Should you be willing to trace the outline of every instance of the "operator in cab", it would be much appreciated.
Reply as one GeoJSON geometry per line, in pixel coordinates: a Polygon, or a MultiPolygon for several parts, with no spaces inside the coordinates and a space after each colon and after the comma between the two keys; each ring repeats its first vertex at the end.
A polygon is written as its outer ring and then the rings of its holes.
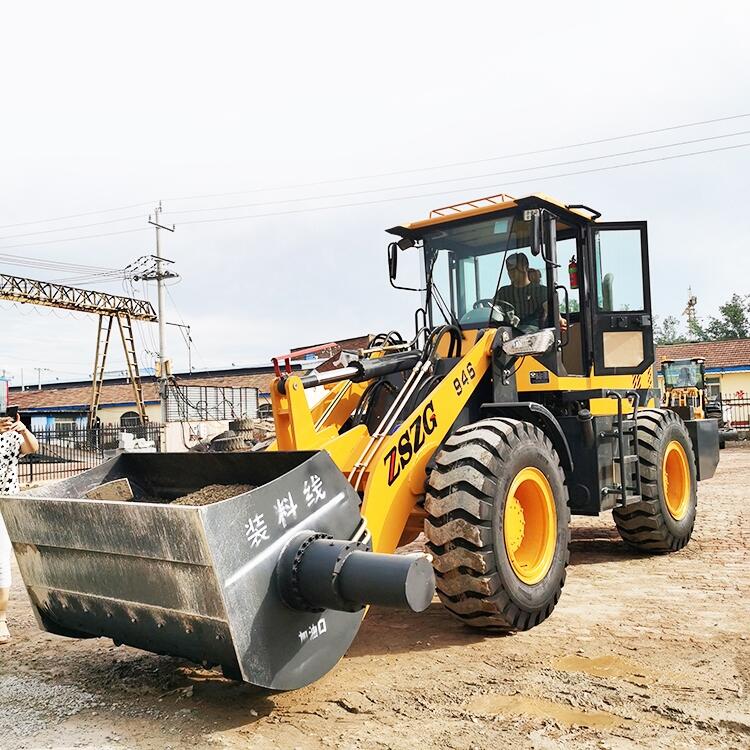
{"type": "Polygon", "coordinates": [[[677,387],[689,387],[694,385],[691,375],[690,371],[687,367],[683,366],[679,371],[678,378],[677,387]]]}
{"type": "MultiPolygon", "coordinates": [[[[507,256],[505,264],[511,284],[499,288],[495,296],[495,302],[503,309],[511,307],[520,321],[518,327],[526,331],[538,330],[548,325],[547,294],[547,287],[539,282],[533,283],[530,276],[529,260],[524,253],[519,252],[507,256]]],[[[538,278],[541,279],[541,273],[538,278]]]]}

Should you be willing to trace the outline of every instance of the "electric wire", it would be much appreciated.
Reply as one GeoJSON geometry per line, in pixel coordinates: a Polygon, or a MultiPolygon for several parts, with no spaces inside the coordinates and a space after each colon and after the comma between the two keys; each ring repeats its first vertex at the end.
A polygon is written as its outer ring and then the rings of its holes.
{"type": "MultiPolygon", "coordinates": [[[[390,197],[364,201],[356,201],[340,204],[326,206],[308,207],[283,211],[276,211],[217,218],[189,220],[180,223],[184,225],[203,224],[290,215],[322,211],[382,204],[398,201],[403,201],[450,195],[455,190],[443,190],[433,192],[390,197]]],[[[544,175],[507,182],[503,185],[526,184],[530,182],[536,182],[594,173],[661,162],[694,156],[728,151],[748,147],[750,143],[742,143],[726,146],[679,154],[657,157],[650,159],[548,175],[544,175]]],[[[474,190],[488,190],[497,189],[496,185],[474,186],[474,190]]]]}
{"type": "Polygon", "coordinates": [[[119,211],[152,206],[152,202],[148,203],[143,203],[131,204],[123,206],[79,213],[56,217],[43,219],[32,220],[4,225],[0,225],[0,230],[22,226],[26,226],[45,223],[52,223],[52,222],[84,217],[119,211]]]}
{"type": "MultiPolygon", "coordinates": [[[[176,202],[254,194],[264,192],[273,192],[314,187],[410,174],[414,174],[479,164],[515,158],[538,155],[618,141],[684,129],[726,122],[750,117],[750,113],[738,114],[656,128],[538,149],[508,153],[494,156],[407,169],[330,179],[272,187],[260,187],[248,190],[174,197],[169,199],[176,202]]],[[[31,220],[0,225],[0,230],[18,227],[29,226],[92,216],[139,208],[149,207],[153,205],[152,201],[131,204],[40,219],[31,220]]]]}
{"type": "Polygon", "coordinates": [[[94,275],[65,277],[54,279],[46,283],[51,283],[66,286],[79,284],[108,283],[118,281],[126,277],[122,270],[110,273],[94,275]]]}
{"type": "Polygon", "coordinates": [[[687,145],[712,141],[750,134],[750,129],[722,135],[718,135],[646,147],[614,153],[581,158],[533,166],[479,174],[446,178],[417,183],[365,189],[355,191],[312,196],[206,208],[187,209],[168,212],[170,216],[248,208],[253,208],[318,200],[334,199],[374,193],[379,193],[403,189],[410,189],[442,184],[455,183],[513,174],[519,174],[544,169],[548,169],[582,163],[587,163],[687,145]]]}
{"type": "Polygon", "coordinates": [[[249,190],[168,198],[169,201],[184,201],[252,194],[260,192],[277,191],[317,187],[323,185],[350,182],[446,169],[508,159],[517,158],[594,145],[678,130],[740,119],[750,117],[750,113],[739,114],[641,131],[557,146],[520,152],[509,153],[491,157],[402,170],[398,170],[351,177],[337,178],[305,183],[288,185],[271,188],[256,188],[249,190]]]}
{"type": "Polygon", "coordinates": [[[92,239],[127,234],[131,233],[149,231],[149,227],[140,227],[131,229],[123,230],[112,232],[89,235],[36,242],[7,245],[0,246],[0,250],[11,249],[22,247],[28,247],[52,244],[59,244],[74,241],[92,239]]]}
{"type": "Polygon", "coordinates": [[[44,234],[49,234],[53,233],[71,231],[122,222],[128,221],[141,220],[144,218],[140,215],[121,218],[63,227],[41,230],[10,235],[0,237],[0,241],[44,234]]]}
{"type": "Polygon", "coordinates": [[[178,308],[175,300],[169,288],[169,286],[165,285],[167,295],[180,322],[183,327],[188,329],[187,333],[181,327],[180,329],[186,344],[187,348],[195,354],[202,365],[202,369],[206,369],[206,362],[195,344],[195,341],[192,335],[192,327],[186,324],[184,318],[181,314],[178,308]]]}
{"type": "Polygon", "coordinates": [[[19,265],[26,265],[33,267],[45,268],[47,270],[58,270],[62,271],[67,270],[85,272],[107,272],[117,270],[112,268],[107,267],[79,264],[71,262],[50,260],[7,254],[0,254],[0,263],[14,264],[19,265]]]}

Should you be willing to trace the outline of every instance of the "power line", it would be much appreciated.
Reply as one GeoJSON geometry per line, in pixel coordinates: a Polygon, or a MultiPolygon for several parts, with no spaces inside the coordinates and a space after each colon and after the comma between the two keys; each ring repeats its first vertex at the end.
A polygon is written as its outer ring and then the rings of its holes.
{"type": "MultiPolygon", "coordinates": [[[[205,361],[195,344],[192,334],[191,326],[187,325],[183,317],[177,307],[175,300],[168,286],[166,292],[179,319],[181,324],[180,329],[188,349],[189,360],[191,357],[191,350],[194,350],[203,365],[203,369],[205,369],[205,361]],[[184,333],[183,328],[187,329],[187,334],[184,333]]],[[[190,361],[189,364],[188,371],[192,372],[192,364],[190,361]]]]}
{"type": "Polygon", "coordinates": [[[68,238],[44,241],[40,242],[24,243],[0,246],[0,250],[52,244],[57,244],[74,241],[113,236],[131,233],[148,231],[148,227],[141,227],[132,229],[118,231],[114,232],[104,233],[68,238]]]}
{"type": "Polygon", "coordinates": [[[113,272],[104,274],[92,275],[70,276],[62,277],[58,278],[41,280],[41,283],[66,285],[67,286],[78,284],[101,283],[105,283],[123,278],[122,272],[113,272]]]}
{"type": "Polygon", "coordinates": [[[86,212],[50,218],[34,220],[4,225],[0,225],[0,230],[10,228],[44,223],[48,223],[70,219],[115,212],[117,211],[137,208],[148,207],[152,203],[138,203],[129,205],[86,212]]]}
{"type": "MultiPolygon", "coordinates": [[[[297,214],[381,204],[390,202],[411,200],[448,195],[453,192],[453,190],[435,192],[392,197],[327,206],[309,207],[284,211],[267,212],[258,214],[247,214],[238,216],[191,220],[182,222],[183,225],[211,223],[297,214]]],[[[733,150],[750,146],[750,142],[716,148],[660,157],[644,160],[562,173],[506,182],[504,186],[568,177],[642,165],[678,159],[687,157],[733,150]]],[[[485,185],[472,188],[478,190],[491,190],[496,189],[498,185],[485,185]]]]}
{"type": "Polygon", "coordinates": [[[48,270],[79,272],[95,273],[115,271],[116,269],[56,261],[5,254],[0,254],[0,263],[10,265],[15,265],[48,270]]]}
{"type": "Polygon", "coordinates": [[[508,159],[549,153],[557,151],[583,147],[672,131],[750,117],[750,113],[734,115],[646,130],[569,144],[470,160],[423,167],[391,171],[358,176],[330,179],[306,183],[301,183],[271,188],[256,188],[248,190],[213,194],[207,194],[169,198],[169,201],[183,201],[244,195],[262,192],[300,189],[324,185],[350,182],[446,169],[508,159]]]}
{"type": "Polygon", "coordinates": [[[0,261],[4,260],[23,261],[27,261],[34,264],[43,264],[51,266],[57,266],[76,269],[83,269],[101,271],[116,270],[111,268],[86,264],[81,264],[73,262],[39,258],[31,256],[25,256],[6,254],[0,254],[0,261]]]}
{"type": "Polygon", "coordinates": [[[0,241],[36,235],[70,231],[126,221],[131,221],[144,218],[137,214],[136,216],[131,216],[85,224],[36,231],[0,237],[0,241]]]}
{"type": "Polygon", "coordinates": [[[246,208],[253,208],[317,200],[333,199],[375,193],[379,193],[396,190],[424,187],[506,175],[524,173],[538,170],[591,162],[688,145],[718,140],[750,134],[750,129],[727,134],[706,137],[635,149],[631,150],[540,165],[506,170],[461,177],[459,176],[418,183],[376,188],[370,188],[357,191],[252,203],[206,208],[187,209],[170,212],[170,215],[176,215],[198,213],[246,208]]]}
{"type": "MultiPolygon", "coordinates": [[[[567,144],[470,160],[356,176],[331,179],[273,187],[261,187],[248,190],[178,197],[169,200],[184,201],[252,194],[256,193],[297,189],[402,175],[428,172],[521,157],[530,156],[612,142],[683,129],[708,125],[750,117],[750,113],[739,114],[674,125],[567,144]]],[[[0,230],[17,227],[48,223],[151,206],[150,201],[60,216],[1,225],[0,230]]],[[[132,217],[113,220],[11,236],[1,239],[7,239],[35,234],[71,230],[128,220],[132,217]]],[[[97,234],[71,238],[60,242],[109,236],[142,230],[135,229],[118,232],[97,234]]],[[[53,243],[40,242],[18,244],[3,247],[8,248],[30,246],[53,243]]],[[[222,207],[226,209],[244,207],[250,207],[263,204],[248,204],[244,206],[222,207]]],[[[293,201],[274,201],[265,204],[291,202],[293,201]]],[[[221,210],[223,208],[208,208],[204,211],[221,210]]],[[[335,196],[317,196],[324,199],[335,196]]],[[[396,189],[398,188],[382,188],[379,190],[396,189]]]]}
{"type": "Polygon", "coordinates": [[[122,280],[126,276],[122,270],[109,273],[105,273],[97,275],[64,277],[52,280],[49,283],[66,285],[95,283],[100,284],[122,280]]]}
{"type": "MultiPolygon", "coordinates": [[[[657,128],[539,149],[503,154],[491,157],[385,172],[331,179],[273,187],[261,187],[248,190],[177,197],[168,199],[174,201],[184,201],[252,194],[263,192],[274,192],[365,180],[434,171],[521,157],[530,156],[612,142],[683,129],[708,125],[750,117],[750,112],[657,128]]],[[[59,216],[0,225],[0,230],[18,227],[49,223],[151,206],[153,202],[143,202],[59,216]]],[[[69,240],[87,239],[141,230],[126,230],[123,232],[102,234],[71,238],[69,240]]],[[[26,243],[7,247],[29,246],[52,243],[26,243]]]]}

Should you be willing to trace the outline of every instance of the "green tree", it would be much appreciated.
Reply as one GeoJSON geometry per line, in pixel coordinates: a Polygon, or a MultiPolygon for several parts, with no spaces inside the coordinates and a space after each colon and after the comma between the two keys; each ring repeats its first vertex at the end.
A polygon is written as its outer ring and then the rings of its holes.
{"type": "Polygon", "coordinates": [[[688,339],[679,332],[679,320],[673,316],[667,316],[660,324],[656,318],[654,324],[654,340],[656,344],[661,346],[686,342],[688,339]]]}
{"type": "Polygon", "coordinates": [[[740,338],[750,338],[750,295],[740,295],[735,293],[730,300],[719,307],[719,317],[711,317],[705,329],[706,337],[710,340],[722,340],[740,338]]]}
{"type": "Polygon", "coordinates": [[[694,320],[688,320],[688,341],[697,342],[711,340],[711,337],[698,318],[694,320]]]}

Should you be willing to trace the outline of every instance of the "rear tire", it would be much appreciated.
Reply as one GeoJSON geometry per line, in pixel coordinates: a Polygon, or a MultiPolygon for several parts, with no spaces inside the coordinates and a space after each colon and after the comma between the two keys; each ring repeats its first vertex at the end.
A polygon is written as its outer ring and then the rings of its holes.
{"type": "Polygon", "coordinates": [[[229,430],[234,432],[236,434],[251,432],[254,428],[255,424],[253,420],[248,418],[239,418],[229,422],[229,430]]]}
{"type": "Polygon", "coordinates": [[[247,446],[244,439],[241,437],[230,437],[226,438],[216,439],[211,443],[212,450],[216,452],[232,452],[245,450],[247,446]]]}
{"type": "Polygon", "coordinates": [[[685,424],[675,412],[665,409],[639,410],[637,439],[642,495],[642,501],[613,510],[613,517],[618,530],[624,541],[638,550],[653,552],[669,552],[681,549],[689,542],[694,526],[697,507],[697,485],[696,464],[691,441],[685,424]]]}
{"type": "Polygon", "coordinates": [[[539,624],[551,614],[559,598],[564,584],[569,556],[568,547],[570,539],[568,493],[559,458],[551,442],[541,430],[527,422],[492,417],[459,429],[446,442],[436,457],[436,467],[429,477],[425,506],[428,515],[425,530],[435,569],[438,595],[448,610],[467,625],[504,631],[527,630],[539,624]]]}

